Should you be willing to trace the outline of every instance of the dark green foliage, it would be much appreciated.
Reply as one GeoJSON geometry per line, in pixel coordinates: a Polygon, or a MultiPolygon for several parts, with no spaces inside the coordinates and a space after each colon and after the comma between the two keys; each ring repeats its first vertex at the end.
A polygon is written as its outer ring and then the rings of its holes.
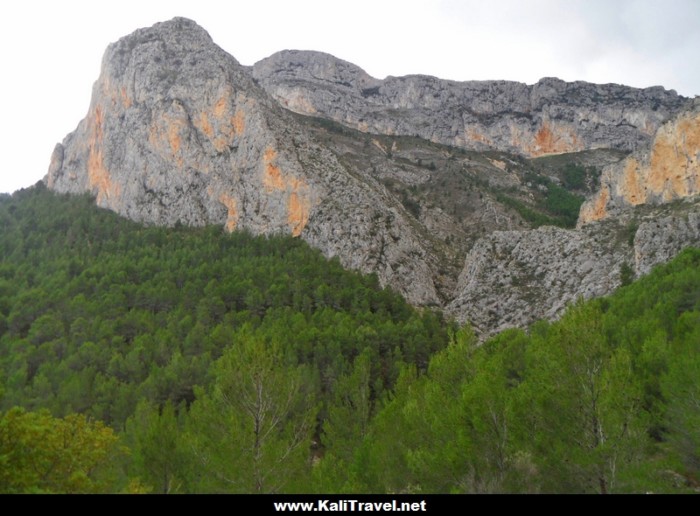
{"type": "Polygon", "coordinates": [[[477,348],[455,342],[432,358],[426,376],[407,375],[398,382],[392,399],[377,412],[351,464],[344,469],[352,473],[352,483],[337,483],[337,490],[359,489],[374,492],[513,492],[538,493],[682,492],[697,490],[700,471],[699,393],[700,335],[700,250],[686,250],[673,262],[605,299],[573,305],[559,322],[534,324],[528,335],[518,329],[502,333],[477,348]]]}
{"type": "Polygon", "coordinates": [[[153,493],[166,494],[183,492],[183,480],[180,476],[182,472],[187,470],[187,463],[193,459],[180,436],[182,424],[178,420],[175,409],[169,401],[161,408],[144,400],[139,403],[133,416],[128,420],[125,434],[131,453],[130,469],[139,475],[140,479],[151,487],[153,493]]]}
{"type": "Polygon", "coordinates": [[[221,228],[159,228],[142,226],[95,207],[92,198],[55,195],[40,184],[0,201],[0,296],[0,370],[7,390],[0,407],[48,408],[58,416],[80,411],[121,429],[141,398],[160,406],[169,401],[175,406],[188,405],[195,400],[195,385],[208,386],[210,365],[228,348],[250,332],[259,339],[280,341],[297,363],[312,365],[320,373],[319,396],[327,396],[340,376],[349,372],[355,357],[368,348],[373,360],[371,375],[376,396],[392,385],[398,373],[395,357],[425,369],[431,353],[444,346],[447,331],[439,315],[414,311],[399,295],[379,288],[376,277],[346,272],[337,260],[327,260],[300,240],[281,236],[263,238],[240,232],[225,234],[221,228]]]}
{"type": "MultiPolygon", "coordinates": [[[[515,191],[510,194],[492,189],[497,201],[517,211],[519,215],[534,227],[545,225],[552,225],[567,228],[575,227],[580,209],[584,200],[584,196],[572,192],[581,190],[563,180],[564,187],[560,186],[553,180],[542,174],[531,171],[525,174],[526,183],[533,188],[529,199],[523,197],[517,198],[513,195],[515,191]]],[[[566,168],[573,167],[576,171],[580,168],[571,164],[566,168]]],[[[586,173],[586,169],[582,169],[586,173]]]]}
{"type": "Polygon", "coordinates": [[[546,225],[565,226],[565,223],[531,208],[524,203],[507,195],[500,193],[496,195],[496,199],[501,203],[517,211],[520,216],[535,227],[546,225]]]}
{"type": "Polygon", "coordinates": [[[549,183],[546,195],[544,206],[548,212],[558,217],[563,223],[563,227],[574,227],[578,218],[579,210],[584,200],[583,196],[575,195],[560,187],[553,183],[549,183]]]}
{"type": "Polygon", "coordinates": [[[581,190],[586,189],[588,172],[587,168],[576,164],[570,163],[565,166],[562,175],[563,185],[570,190],[581,190]]]}
{"type": "MultiPolygon", "coordinates": [[[[501,333],[480,346],[468,327],[455,332],[437,313],[416,311],[396,294],[378,287],[376,277],[351,274],[298,240],[284,237],[256,238],[244,233],[224,234],[220,228],[146,228],[94,207],[90,197],[62,197],[39,186],[0,199],[0,398],[0,492],[90,492],[108,490],[175,492],[524,492],[693,492],[699,486],[700,250],[686,250],[676,260],[634,283],[632,267],[622,264],[620,274],[625,287],[609,298],[575,303],[559,321],[501,333]],[[85,448],[85,471],[72,469],[71,457],[82,456],[59,433],[72,427],[100,439],[85,448]],[[61,474],[36,477],[49,460],[61,466],[61,474]]],[[[547,193],[560,188],[548,182],[547,193]]]]}
{"type": "Polygon", "coordinates": [[[630,284],[634,281],[635,275],[634,269],[625,261],[620,268],[620,282],[621,286],[626,286],[630,284]]]}
{"type": "Polygon", "coordinates": [[[568,228],[575,227],[580,209],[585,197],[572,193],[543,175],[530,174],[525,177],[543,190],[543,195],[539,190],[536,197],[543,197],[535,206],[540,209],[543,213],[530,209],[524,210],[520,207],[514,206],[523,217],[535,226],[547,224],[568,228]]]}

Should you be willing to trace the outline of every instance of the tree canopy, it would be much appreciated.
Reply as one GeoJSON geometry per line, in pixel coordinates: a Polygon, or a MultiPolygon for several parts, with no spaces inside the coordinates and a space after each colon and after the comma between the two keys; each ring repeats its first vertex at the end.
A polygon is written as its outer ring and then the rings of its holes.
{"type": "Polygon", "coordinates": [[[526,330],[508,330],[480,344],[468,327],[459,328],[437,312],[412,308],[397,293],[379,287],[376,277],[349,272],[297,239],[282,236],[254,237],[244,232],[225,234],[221,228],[147,228],[95,207],[91,198],[60,196],[38,186],[0,199],[0,493],[139,492],[172,493],[204,492],[479,493],[502,492],[542,493],[695,492],[700,488],[699,378],[700,368],[700,250],[688,249],[671,262],[603,299],[575,302],[558,322],[539,322],[526,330]]]}

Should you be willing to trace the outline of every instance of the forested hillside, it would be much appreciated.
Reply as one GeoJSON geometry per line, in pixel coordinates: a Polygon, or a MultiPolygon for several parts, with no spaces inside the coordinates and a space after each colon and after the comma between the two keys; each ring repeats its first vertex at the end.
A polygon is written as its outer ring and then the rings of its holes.
{"type": "Polygon", "coordinates": [[[468,327],[459,330],[436,313],[412,308],[399,295],[379,288],[375,277],[348,272],[298,239],[223,232],[222,228],[147,228],[95,207],[92,198],[56,195],[39,185],[0,200],[0,492],[455,492],[673,492],[697,490],[700,465],[699,440],[700,251],[687,250],[673,262],[608,298],[574,305],[558,323],[536,323],[528,332],[509,330],[478,347],[468,327]]]}
{"type": "MultiPolygon", "coordinates": [[[[368,366],[368,401],[378,399],[393,385],[403,362],[425,369],[431,354],[446,344],[446,328],[438,314],[415,311],[399,295],[379,288],[375,277],[345,272],[336,260],[328,261],[301,241],[287,236],[264,238],[239,232],[227,235],[220,226],[203,229],[143,227],[95,206],[91,198],[56,195],[39,185],[0,200],[0,333],[0,362],[4,385],[3,410],[17,405],[33,411],[44,407],[60,417],[77,412],[104,422],[121,433],[141,401],[138,422],[148,421],[142,411],[167,405],[183,411],[198,397],[192,413],[208,402],[215,380],[231,381],[229,377],[257,378],[254,372],[245,377],[240,369],[265,365],[277,376],[272,385],[293,398],[284,400],[285,409],[304,419],[303,430],[294,434],[305,457],[334,396],[342,394],[339,387],[352,372],[355,359],[368,366]],[[234,373],[222,377],[225,363],[234,373]],[[211,365],[224,354],[217,369],[211,365]]],[[[268,490],[268,485],[245,485],[242,490],[268,490]]],[[[275,424],[286,424],[286,414],[276,414],[275,424]]]]}
{"type": "Polygon", "coordinates": [[[538,322],[527,333],[520,330],[505,331],[480,346],[463,329],[449,347],[434,356],[424,376],[410,367],[403,371],[392,398],[375,416],[364,440],[349,460],[351,476],[338,478],[342,490],[360,490],[473,493],[486,492],[560,493],[668,492],[697,491],[700,486],[700,321],[700,250],[688,249],[672,262],[609,297],[570,306],[563,318],[555,323],[538,322]]]}

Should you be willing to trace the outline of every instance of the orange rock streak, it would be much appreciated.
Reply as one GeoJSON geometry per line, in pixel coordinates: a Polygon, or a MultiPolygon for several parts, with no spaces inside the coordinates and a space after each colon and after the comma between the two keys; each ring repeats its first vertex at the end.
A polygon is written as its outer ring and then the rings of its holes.
{"type": "Polygon", "coordinates": [[[233,231],[237,227],[239,218],[237,200],[228,194],[222,193],[219,197],[219,201],[226,206],[228,211],[227,220],[225,227],[228,232],[233,231]]]}
{"type": "Polygon", "coordinates": [[[90,132],[90,139],[88,145],[88,158],[87,167],[89,188],[97,195],[97,204],[101,206],[114,206],[114,204],[119,198],[121,194],[121,188],[119,184],[112,181],[110,174],[104,164],[103,154],[102,150],[104,134],[104,116],[102,107],[97,105],[89,122],[90,132]]]}
{"type": "Polygon", "coordinates": [[[268,147],[263,154],[263,175],[262,180],[265,190],[270,194],[277,192],[287,192],[287,223],[291,231],[292,236],[299,236],[308,222],[311,209],[311,204],[308,185],[302,180],[290,175],[285,175],[276,163],[277,153],[273,148],[268,147]]]}
{"type": "Polygon", "coordinates": [[[664,125],[657,131],[648,160],[641,155],[630,156],[621,165],[608,179],[608,185],[603,187],[597,196],[583,206],[579,218],[581,224],[607,216],[607,205],[610,200],[610,187],[614,193],[615,199],[619,199],[623,204],[636,205],[649,202],[665,202],[675,199],[700,194],[700,113],[695,112],[684,115],[664,125]]]}

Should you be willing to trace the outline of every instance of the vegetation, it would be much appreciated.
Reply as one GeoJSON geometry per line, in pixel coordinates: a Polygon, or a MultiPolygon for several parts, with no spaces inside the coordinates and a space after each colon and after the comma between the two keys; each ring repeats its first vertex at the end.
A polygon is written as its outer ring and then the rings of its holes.
{"type": "Polygon", "coordinates": [[[545,225],[563,226],[566,227],[566,223],[563,221],[547,215],[528,206],[524,203],[512,197],[502,193],[497,193],[496,198],[498,202],[513,209],[525,220],[531,224],[533,228],[536,228],[545,225]]]}
{"type": "Polygon", "coordinates": [[[118,438],[112,430],[99,421],[89,421],[84,415],[72,414],[62,419],[52,417],[47,411],[27,412],[23,409],[15,407],[0,416],[0,493],[57,493],[72,492],[89,493],[105,491],[113,487],[114,479],[110,477],[110,463],[126,450],[118,445],[118,438]]]}
{"type": "MultiPolygon", "coordinates": [[[[286,412],[269,412],[276,422],[267,432],[289,432],[300,439],[294,453],[309,453],[308,439],[317,436],[338,382],[352,371],[355,358],[363,353],[371,360],[372,402],[392,388],[402,363],[409,363],[424,371],[431,354],[446,344],[447,327],[438,314],[412,309],[399,295],[379,288],[376,277],[345,272],[337,260],[327,260],[300,240],[289,237],[256,238],[244,233],[224,234],[221,228],[146,228],[95,207],[91,198],[57,196],[40,185],[0,200],[0,370],[5,388],[0,411],[19,406],[32,411],[46,408],[59,419],[77,413],[105,423],[120,433],[132,428],[135,435],[128,438],[135,456],[131,467],[155,489],[173,492],[183,481],[163,480],[175,466],[155,466],[150,446],[161,438],[141,424],[146,420],[171,432],[186,430],[181,415],[202,416],[196,427],[197,452],[201,465],[216,439],[216,422],[206,423],[213,414],[228,418],[242,430],[252,423],[244,415],[252,408],[235,404],[244,401],[228,392],[254,386],[232,385],[221,370],[236,371],[245,366],[234,359],[245,351],[254,384],[260,367],[288,372],[265,378],[265,385],[297,389],[300,400],[287,400],[286,412]],[[305,423],[303,437],[297,421],[303,407],[305,423]]],[[[258,470],[240,490],[265,490],[282,487],[258,470]]],[[[279,451],[276,437],[268,436],[260,441],[260,459],[264,464],[264,445],[279,451]]],[[[161,449],[174,451],[162,459],[184,461],[174,441],[161,449]]],[[[225,484],[191,483],[198,489],[222,491],[225,484]]],[[[271,391],[269,403],[282,404],[271,391]]]]}
{"type": "Polygon", "coordinates": [[[480,345],[467,327],[458,329],[431,311],[417,311],[391,291],[380,289],[375,277],[352,274],[298,240],[286,237],[256,238],[244,233],[224,234],[220,228],[147,228],[95,208],[90,197],[60,197],[39,186],[0,199],[0,463],[0,492],[257,492],[366,492],[411,493],[513,492],[532,493],[688,492],[697,490],[700,476],[700,383],[700,250],[690,250],[636,282],[621,268],[628,284],[611,297],[573,305],[557,323],[538,322],[527,332],[511,329],[480,345]]]}
{"type": "MultiPolygon", "coordinates": [[[[526,179],[539,186],[544,192],[543,199],[536,205],[538,209],[545,213],[544,217],[549,220],[550,224],[567,228],[571,228],[575,226],[577,221],[580,208],[585,199],[582,195],[575,194],[564,188],[558,185],[546,176],[534,174],[527,174],[526,179]]],[[[525,219],[531,222],[535,226],[542,225],[542,215],[534,211],[541,218],[536,218],[532,216],[527,216],[518,210],[525,219]]]]}
{"type": "Polygon", "coordinates": [[[582,493],[694,491],[698,489],[698,420],[700,409],[697,405],[700,322],[700,250],[686,250],[677,260],[606,299],[577,303],[556,323],[539,322],[527,334],[519,330],[505,331],[479,347],[466,329],[454,336],[449,347],[433,356],[426,375],[405,368],[391,399],[378,412],[347,469],[358,474],[335,487],[340,490],[395,492],[551,492],[582,493]]]}

